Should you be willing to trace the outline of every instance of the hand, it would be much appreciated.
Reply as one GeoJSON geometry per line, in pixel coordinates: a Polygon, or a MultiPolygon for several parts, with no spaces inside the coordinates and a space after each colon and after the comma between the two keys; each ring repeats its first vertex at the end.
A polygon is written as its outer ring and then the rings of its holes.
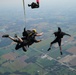
{"type": "Polygon", "coordinates": [[[42,41],[41,39],[40,41],[42,41]]]}
{"type": "Polygon", "coordinates": [[[42,40],[39,40],[40,43],[42,40]]]}
{"type": "Polygon", "coordinates": [[[40,34],[43,35],[43,32],[40,34]]]}

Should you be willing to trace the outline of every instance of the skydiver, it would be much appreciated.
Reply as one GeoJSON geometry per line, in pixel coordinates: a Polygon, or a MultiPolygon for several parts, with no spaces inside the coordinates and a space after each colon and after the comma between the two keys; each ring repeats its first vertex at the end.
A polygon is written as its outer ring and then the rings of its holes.
{"type": "MultiPolygon", "coordinates": [[[[22,33],[23,35],[22,39],[25,41],[20,44],[17,44],[15,48],[16,50],[22,47],[22,46],[26,46],[27,48],[34,43],[37,43],[41,41],[42,40],[36,40],[35,36],[36,38],[36,36],[40,36],[44,33],[38,33],[37,34],[36,29],[31,30],[33,31],[29,30],[25,30],[25,29],[24,27],[24,32],[22,33]]],[[[23,48],[25,51],[24,47],[23,48]]],[[[27,51],[27,50],[26,49],[26,51],[27,51]]]]}
{"type": "Polygon", "coordinates": [[[34,29],[33,28],[32,32],[36,33],[35,35],[28,37],[28,40],[25,38],[24,37],[20,38],[19,36],[15,35],[15,38],[12,37],[7,34],[8,35],[4,35],[1,37],[6,37],[11,39],[12,40],[17,43],[16,47],[14,48],[17,50],[22,47],[24,49],[22,50],[26,52],[27,50],[26,49],[27,45],[28,47],[34,43],[37,43],[41,41],[42,40],[36,40],[35,38],[36,36],[40,36],[44,33],[37,33],[36,30],[34,29]]]}
{"type": "Polygon", "coordinates": [[[48,50],[47,50],[48,52],[51,48],[52,44],[56,43],[57,42],[59,46],[60,50],[60,53],[62,56],[63,52],[62,54],[61,42],[64,35],[70,36],[72,36],[64,32],[62,32],[60,27],[58,27],[58,31],[53,33],[55,36],[56,37],[55,40],[50,43],[50,46],[48,50]]]}
{"type": "Polygon", "coordinates": [[[37,8],[39,8],[39,0],[36,0],[36,4],[35,2],[33,2],[30,4],[28,4],[29,8],[31,6],[32,9],[37,8]]]}

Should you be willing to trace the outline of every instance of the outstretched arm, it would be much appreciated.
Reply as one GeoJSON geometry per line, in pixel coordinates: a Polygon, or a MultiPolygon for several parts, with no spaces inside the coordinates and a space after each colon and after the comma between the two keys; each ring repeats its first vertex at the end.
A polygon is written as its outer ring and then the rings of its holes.
{"type": "Polygon", "coordinates": [[[43,34],[43,32],[41,33],[36,34],[36,36],[42,36],[43,34]]]}
{"type": "Polygon", "coordinates": [[[71,37],[71,35],[66,33],[63,34],[71,37]]]}
{"type": "Polygon", "coordinates": [[[67,35],[71,37],[71,35],[69,34],[65,34],[67,35]]]}
{"type": "Polygon", "coordinates": [[[43,40],[34,40],[36,44],[37,43],[38,43],[42,41],[43,40]]]}

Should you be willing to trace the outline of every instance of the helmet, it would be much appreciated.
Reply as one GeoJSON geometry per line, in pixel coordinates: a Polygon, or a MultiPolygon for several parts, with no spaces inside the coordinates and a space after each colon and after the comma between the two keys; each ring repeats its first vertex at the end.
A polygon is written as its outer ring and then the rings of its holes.
{"type": "Polygon", "coordinates": [[[33,32],[37,32],[36,29],[32,29],[33,32]]]}
{"type": "Polygon", "coordinates": [[[61,32],[61,28],[59,27],[58,26],[58,31],[61,32]]]}

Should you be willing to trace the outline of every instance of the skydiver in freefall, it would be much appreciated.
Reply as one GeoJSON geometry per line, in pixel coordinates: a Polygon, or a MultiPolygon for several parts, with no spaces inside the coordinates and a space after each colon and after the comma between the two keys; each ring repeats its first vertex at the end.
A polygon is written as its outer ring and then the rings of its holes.
{"type": "Polygon", "coordinates": [[[33,32],[29,34],[29,36],[27,33],[28,37],[27,35],[27,39],[26,37],[26,33],[24,28],[23,37],[21,39],[19,36],[15,35],[15,38],[8,35],[9,34],[1,36],[4,37],[9,38],[18,44],[16,45],[15,49],[18,50],[20,48],[24,49],[22,50],[26,52],[27,51],[26,46],[28,46],[28,47],[34,43],[37,43],[42,41],[40,40],[36,40],[35,36],[36,38],[36,36],[40,36],[44,33],[38,33],[37,34],[36,29],[30,30],[29,31],[33,32]]]}
{"type": "Polygon", "coordinates": [[[48,50],[47,50],[48,52],[51,48],[52,44],[57,43],[58,43],[60,49],[60,53],[62,56],[62,50],[61,45],[62,39],[64,35],[70,36],[72,36],[68,34],[64,32],[63,33],[60,27],[58,27],[58,31],[53,33],[55,36],[56,37],[55,40],[50,43],[50,46],[48,50]]]}
{"type": "MultiPolygon", "coordinates": [[[[37,33],[36,29],[30,30],[25,30],[25,27],[24,30],[22,34],[23,35],[22,39],[24,40],[23,46],[24,46],[28,47],[34,43],[37,43],[41,41],[42,40],[36,40],[36,36],[40,36],[44,33],[43,32],[41,33],[37,33]]],[[[21,43],[20,45],[18,44],[17,44],[15,49],[17,50],[17,49],[21,48],[21,43]]],[[[27,51],[27,50],[26,49],[26,51],[27,51]]]]}
{"type": "Polygon", "coordinates": [[[39,8],[39,0],[36,0],[36,4],[35,2],[33,2],[30,4],[27,5],[33,9],[36,8],[39,8]]]}

